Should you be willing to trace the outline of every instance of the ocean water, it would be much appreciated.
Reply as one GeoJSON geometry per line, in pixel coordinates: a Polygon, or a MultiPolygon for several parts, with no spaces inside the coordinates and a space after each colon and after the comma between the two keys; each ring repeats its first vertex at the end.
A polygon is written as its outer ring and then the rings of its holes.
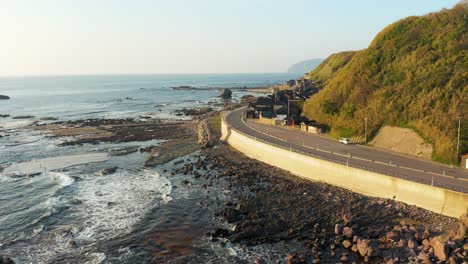
{"type": "MultiPolygon", "coordinates": [[[[65,170],[47,171],[33,177],[13,177],[0,172],[0,255],[8,255],[18,263],[158,263],[162,260],[175,262],[187,255],[194,254],[191,263],[229,263],[241,260],[241,249],[210,244],[203,235],[214,224],[205,209],[197,207],[192,204],[204,197],[206,190],[199,188],[180,188],[184,175],[168,175],[167,171],[176,165],[172,162],[150,169],[143,169],[144,158],[138,152],[124,156],[113,156],[105,161],[75,166],[65,170]],[[100,170],[115,166],[119,168],[114,174],[102,176],[100,170]],[[170,241],[177,241],[176,246],[170,241]]],[[[11,96],[11,100],[0,100],[0,114],[11,116],[0,119],[0,166],[6,167],[17,163],[70,155],[95,153],[113,147],[136,145],[132,142],[119,144],[111,143],[102,143],[98,145],[58,146],[64,139],[43,137],[40,133],[21,129],[27,124],[42,117],[54,117],[62,121],[90,118],[119,118],[145,116],[181,119],[173,111],[186,107],[208,106],[220,101],[217,91],[189,91],[171,90],[173,86],[189,85],[199,87],[224,87],[265,86],[283,82],[299,76],[288,74],[228,74],[224,75],[153,75],[109,76],[21,77],[0,78],[0,94],[11,96]],[[11,117],[19,115],[33,115],[34,119],[18,120],[11,117]]],[[[158,145],[161,141],[137,142],[139,146],[158,145]]],[[[247,93],[235,91],[234,100],[247,93]]],[[[223,190],[211,190],[223,196],[223,190]]],[[[194,154],[180,159],[192,159],[194,154]]]]}

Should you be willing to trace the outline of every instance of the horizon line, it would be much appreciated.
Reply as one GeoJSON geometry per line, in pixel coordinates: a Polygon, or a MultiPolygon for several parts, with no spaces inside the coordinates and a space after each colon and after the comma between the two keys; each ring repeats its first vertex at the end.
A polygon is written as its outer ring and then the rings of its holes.
{"type": "Polygon", "coordinates": [[[97,76],[126,76],[124,75],[131,76],[158,75],[230,75],[241,74],[243,75],[256,74],[301,74],[302,75],[306,73],[290,73],[287,71],[283,71],[281,72],[234,72],[212,73],[201,73],[203,72],[197,73],[198,72],[190,73],[132,73],[81,73],[59,74],[27,74],[21,75],[23,74],[13,75],[0,75],[0,78],[11,78],[32,77],[64,77],[97,76]]]}

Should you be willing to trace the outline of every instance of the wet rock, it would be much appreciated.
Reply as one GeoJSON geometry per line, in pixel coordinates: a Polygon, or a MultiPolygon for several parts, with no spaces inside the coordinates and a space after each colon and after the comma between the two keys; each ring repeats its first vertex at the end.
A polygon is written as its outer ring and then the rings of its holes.
{"type": "Polygon", "coordinates": [[[243,219],[243,215],[242,214],[238,209],[229,207],[224,209],[223,215],[227,222],[230,223],[236,222],[243,219]]]}
{"type": "Polygon", "coordinates": [[[40,120],[45,121],[54,121],[58,120],[58,118],[52,117],[44,117],[40,118],[40,120]]]}
{"type": "Polygon", "coordinates": [[[182,184],[187,185],[192,185],[192,183],[191,182],[187,180],[183,180],[182,183],[182,184]]]}
{"type": "Polygon", "coordinates": [[[126,155],[137,152],[139,148],[138,146],[130,146],[128,147],[113,149],[110,151],[110,155],[115,156],[121,156],[126,155]]]}
{"type": "Polygon", "coordinates": [[[10,116],[11,115],[5,114],[0,114],[0,118],[5,118],[10,116]]]}
{"type": "Polygon", "coordinates": [[[6,100],[10,99],[10,97],[5,95],[0,95],[0,100],[6,100]]]}
{"type": "Polygon", "coordinates": [[[6,256],[1,256],[0,254],[0,264],[15,264],[13,260],[10,257],[6,256]]]}
{"type": "Polygon", "coordinates": [[[157,149],[155,148],[157,147],[152,145],[147,147],[141,148],[139,148],[139,152],[141,153],[146,152],[150,153],[153,152],[153,149],[157,149]]]}
{"type": "Polygon", "coordinates": [[[18,116],[14,116],[13,119],[30,119],[35,117],[31,115],[20,115],[18,116]]]}
{"type": "Polygon", "coordinates": [[[115,173],[118,169],[118,167],[110,167],[112,168],[107,168],[102,170],[101,173],[101,175],[107,175],[115,173]]]}
{"type": "Polygon", "coordinates": [[[231,99],[232,97],[232,91],[229,89],[222,89],[220,93],[220,97],[224,99],[231,99]]]}
{"type": "Polygon", "coordinates": [[[78,205],[83,203],[83,201],[79,199],[74,199],[69,202],[74,205],[78,205]]]}
{"type": "Polygon", "coordinates": [[[67,243],[67,247],[70,248],[75,248],[77,247],[77,243],[73,240],[69,240],[67,243]]]}
{"type": "Polygon", "coordinates": [[[229,236],[230,234],[229,230],[220,228],[217,228],[212,235],[212,237],[216,237],[225,238],[229,236]]]}

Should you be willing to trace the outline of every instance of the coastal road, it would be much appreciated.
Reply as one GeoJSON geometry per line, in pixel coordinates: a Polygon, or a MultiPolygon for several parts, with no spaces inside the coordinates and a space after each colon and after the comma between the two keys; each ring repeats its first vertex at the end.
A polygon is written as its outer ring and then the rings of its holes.
{"type": "Polygon", "coordinates": [[[234,129],[255,139],[293,151],[341,164],[408,180],[444,188],[460,192],[468,193],[468,170],[456,167],[453,167],[427,160],[421,159],[407,155],[386,151],[369,146],[355,145],[345,145],[340,143],[336,140],[323,135],[317,135],[291,128],[290,127],[267,125],[256,122],[252,120],[243,120],[242,115],[244,109],[238,109],[233,111],[225,117],[227,123],[234,129]]]}

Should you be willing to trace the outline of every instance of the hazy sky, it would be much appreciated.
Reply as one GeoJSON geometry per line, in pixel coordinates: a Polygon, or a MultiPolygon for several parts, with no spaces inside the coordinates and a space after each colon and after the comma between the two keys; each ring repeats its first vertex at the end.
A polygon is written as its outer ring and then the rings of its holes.
{"type": "Polygon", "coordinates": [[[388,24],[410,15],[420,15],[455,5],[459,0],[293,0],[276,1],[272,0],[51,0],[0,0],[0,75],[110,74],[125,73],[220,73],[281,72],[286,70],[290,65],[302,60],[314,58],[323,58],[337,51],[362,49],[366,47],[377,33],[388,24]]]}

